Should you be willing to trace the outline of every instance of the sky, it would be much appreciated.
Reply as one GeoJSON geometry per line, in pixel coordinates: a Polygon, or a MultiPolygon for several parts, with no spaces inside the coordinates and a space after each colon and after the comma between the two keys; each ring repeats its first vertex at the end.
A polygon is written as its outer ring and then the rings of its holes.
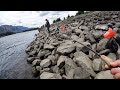
{"type": "Polygon", "coordinates": [[[45,24],[45,19],[47,19],[51,22],[50,23],[54,22],[52,21],[60,17],[62,20],[63,18],[68,16],[68,14],[71,16],[76,14],[78,12],[76,11],[0,11],[0,25],[11,25],[18,26],[33,27],[39,27],[45,24]]]}

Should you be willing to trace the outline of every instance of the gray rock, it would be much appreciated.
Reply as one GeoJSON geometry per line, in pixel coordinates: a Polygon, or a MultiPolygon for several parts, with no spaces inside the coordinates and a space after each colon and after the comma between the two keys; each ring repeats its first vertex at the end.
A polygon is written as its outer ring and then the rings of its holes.
{"type": "Polygon", "coordinates": [[[114,53],[109,53],[108,57],[112,59],[114,62],[117,58],[115,53],[114,53]]]}
{"type": "Polygon", "coordinates": [[[110,70],[106,70],[108,71],[102,71],[98,73],[95,77],[95,79],[114,79],[112,74],[111,74],[110,70]]]}
{"type": "Polygon", "coordinates": [[[54,73],[59,73],[59,67],[56,65],[51,67],[51,71],[54,73]]]}
{"type": "Polygon", "coordinates": [[[37,56],[39,57],[46,56],[50,55],[52,53],[48,50],[40,50],[37,56]]]}
{"type": "Polygon", "coordinates": [[[90,43],[93,43],[91,44],[96,43],[96,41],[92,33],[89,33],[88,36],[90,43]]]}
{"type": "Polygon", "coordinates": [[[36,66],[36,70],[39,71],[41,70],[41,67],[40,66],[36,66]]]}
{"type": "Polygon", "coordinates": [[[97,45],[97,51],[99,52],[106,49],[106,47],[105,47],[108,41],[108,39],[104,39],[100,40],[100,41],[97,45]]]}
{"type": "Polygon", "coordinates": [[[84,52],[84,53],[89,51],[89,49],[85,47],[86,46],[91,47],[89,46],[92,45],[88,42],[81,42],[82,44],[86,45],[84,46],[78,43],[77,41],[75,44],[76,48],[76,51],[80,51],[84,52]]]}
{"type": "Polygon", "coordinates": [[[81,67],[78,67],[74,69],[74,77],[72,78],[77,79],[90,79],[90,73],[88,73],[85,69],[81,67]]]}
{"type": "Polygon", "coordinates": [[[44,49],[54,49],[54,46],[49,44],[44,44],[44,49]]]}
{"type": "Polygon", "coordinates": [[[100,52],[98,53],[101,55],[108,55],[110,53],[110,49],[106,49],[100,52]]]}
{"type": "Polygon", "coordinates": [[[77,66],[72,59],[68,58],[66,58],[65,61],[65,73],[68,77],[73,78],[73,72],[76,67],[77,69],[77,66]]]}
{"type": "Polygon", "coordinates": [[[75,29],[76,36],[77,35],[79,35],[82,31],[79,29],[75,29]]]}
{"type": "Polygon", "coordinates": [[[41,60],[37,59],[32,62],[32,66],[40,65],[41,60]]]}
{"type": "Polygon", "coordinates": [[[32,56],[36,54],[37,53],[36,50],[34,50],[30,52],[29,55],[32,56]]]}
{"type": "Polygon", "coordinates": [[[115,25],[116,28],[120,28],[120,23],[118,21],[115,25]]]}
{"type": "Polygon", "coordinates": [[[48,56],[48,59],[50,59],[52,64],[52,65],[56,65],[57,64],[57,60],[55,56],[53,55],[52,55],[48,56]]]}
{"type": "Polygon", "coordinates": [[[80,30],[85,31],[89,31],[89,28],[86,26],[81,25],[79,28],[80,30]]]}
{"type": "Polygon", "coordinates": [[[78,40],[79,38],[77,35],[73,34],[72,33],[71,39],[74,40],[78,40]]]}
{"type": "Polygon", "coordinates": [[[70,79],[70,78],[63,74],[62,77],[62,79],[70,79]]]}
{"type": "MultiPolygon", "coordinates": [[[[95,53],[90,50],[89,51],[89,58],[94,59],[95,57],[95,53]]],[[[97,44],[93,44],[92,46],[92,50],[96,51],[97,47],[97,44]]]]}
{"type": "Polygon", "coordinates": [[[103,33],[102,31],[95,31],[97,32],[93,32],[93,35],[96,40],[101,38],[101,37],[103,33]]]}
{"type": "Polygon", "coordinates": [[[27,62],[32,63],[35,59],[35,57],[28,57],[27,60],[27,62]]]}
{"type": "Polygon", "coordinates": [[[50,43],[52,44],[50,45],[57,46],[61,43],[55,42],[54,43],[50,43]]]}
{"type": "Polygon", "coordinates": [[[81,52],[78,52],[74,53],[75,58],[74,56],[73,60],[77,63],[78,66],[83,68],[88,72],[92,75],[91,76],[95,77],[94,76],[96,75],[92,68],[92,62],[85,53],[81,52]]]}
{"type": "Polygon", "coordinates": [[[102,69],[102,60],[100,59],[94,59],[93,62],[92,66],[94,71],[101,71],[102,69]]]}
{"type": "Polygon", "coordinates": [[[39,74],[39,73],[35,67],[32,67],[32,72],[35,77],[39,74]]]}
{"type": "Polygon", "coordinates": [[[40,74],[42,74],[44,72],[50,72],[50,68],[44,68],[40,70],[40,74]]]}
{"type": "Polygon", "coordinates": [[[31,48],[30,46],[28,47],[27,47],[25,51],[28,52],[30,52],[31,48]]]}
{"type": "Polygon", "coordinates": [[[57,52],[63,54],[67,54],[73,52],[75,50],[75,46],[73,45],[68,45],[64,46],[60,46],[57,48],[57,52]]]}
{"type": "Polygon", "coordinates": [[[51,66],[51,60],[47,58],[47,59],[42,60],[40,64],[40,66],[44,68],[49,66],[50,64],[51,66]]]}
{"type": "Polygon", "coordinates": [[[44,72],[40,75],[40,79],[62,79],[62,77],[58,74],[46,72],[44,72]]]}
{"type": "Polygon", "coordinates": [[[65,60],[68,58],[65,56],[61,55],[58,60],[57,62],[57,66],[60,68],[62,68],[64,66],[65,62],[65,60]]]}
{"type": "Polygon", "coordinates": [[[96,28],[94,29],[99,30],[108,30],[108,26],[106,25],[98,25],[94,27],[96,28]]]}

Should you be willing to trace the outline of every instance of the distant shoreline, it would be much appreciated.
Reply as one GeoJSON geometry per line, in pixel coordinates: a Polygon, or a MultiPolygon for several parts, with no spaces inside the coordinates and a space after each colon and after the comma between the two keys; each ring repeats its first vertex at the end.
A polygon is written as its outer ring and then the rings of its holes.
{"type": "MultiPolygon", "coordinates": [[[[0,34],[0,38],[11,35],[16,34],[18,33],[11,32],[6,32],[8,33],[0,34]]],[[[28,32],[29,31],[33,31],[38,29],[40,28],[35,28],[27,30],[21,32],[17,32],[19,33],[28,32]]]]}

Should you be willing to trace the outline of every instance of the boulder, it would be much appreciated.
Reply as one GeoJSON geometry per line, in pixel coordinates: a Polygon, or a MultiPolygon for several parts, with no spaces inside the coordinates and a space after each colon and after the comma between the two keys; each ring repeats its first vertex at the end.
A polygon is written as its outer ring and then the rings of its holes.
{"type": "Polygon", "coordinates": [[[94,76],[96,75],[92,68],[92,60],[90,60],[86,54],[82,52],[75,52],[74,55],[75,57],[73,59],[77,64],[78,66],[84,68],[87,72],[91,74],[91,76],[95,77],[94,76]]]}
{"type": "Polygon", "coordinates": [[[55,73],[59,73],[59,67],[56,65],[51,67],[51,72],[55,73]]]}
{"type": "Polygon", "coordinates": [[[35,59],[35,57],[28,57],[27,60],[27,62],[32,63],[35,59]]]}
{"type": "Polygon", "coordinates": [[[48,59],[50,59],[52,64],[52,65],[56,65],[57,64],[57,60],[55,56],[53,55],[52,55],[48,56],[48,59]]]}
{"type": "Polygon", "coordinates": [[[44,44],[44,49],[51,49],[49,50],[54,49],[54,46],[49,44],[44,44]]]}
{"type": "Polygon", "coordinates": [[[32,62],[32,66],[40,65],[41,60],[37,59],[32,62]]]}
{"type": "Polygon", "coordinates": [[[108,26],[106,25],[98,25],[94,27],[96,28],[94,29],[99,30],[108,30],[108,26]]]}
{"type": "Polygon", "coordinates": [[[106,49],[100,52],[98,53],[101,55],[107,55],[111,52],[110,49],[106,49]]]}
{"type": "Polygon", "coordinates": [[[42,74],[44,72],[50,72],[50,68],[44,68],[40,70],[40,74],[42,74]]]}
{"type": "Polygon", "coordinates": [[[89,49],[85,47],[86,46],[90,47],[92,45],[89,42],[81,42],[81,43],[84,44],[82,45],[80,43],[76,42],[75,45],[76,46],[76,51],[81,51],[85,53],[85,52],[88,52],[89,51],[89,49]],[[84,46],[83,46],[84,45],[84,46]]]}
{"type": "Polygon", "coordinates": [[[29,55],[32,56],[33,56],[37,53],[36,50],[34,50],[30,52],[29,55]]]}
{"type": "MultiPolygon", "coordinates": [[[[89,58],[94,59],[96,54],[90,50],[89,51],[89,58]]],[[[97,47],[97,44],[93,44],[92,46],[92,50],[96,51],[97,47]]]]}
{"type": "Polygon", "coordinates": [[[35,67],[32,67],[32,72],[35,77],[38,76],[39,73],[35,67]]]}
{"type": "Polygon", "coordinates": [[[111,74],[110,70],[106,70],[108,71],[102,71],[97,74],[94,79],[114,79],[112,74],[111,74]]]}
{"type": "Polygon", "coordinates": [[[92,66],[94,71],[101,71],[102,69],[102,60],[100,59],[94,59],[93,62],[92,66]]]}
{"type": "Polygon", "coordinates": [[[77,66],[74,61],[70,58],[66,58],[65,61],[65,73],[68,77],[72,79],[73,77],[73,72],[76,67],[77,69],[77,66]]]}
{"type": "Polygon", "coordinates": [[[44,72],[40,75],[40,79],[62,79],[62,77],[58,74],[46,72],[44,72]]]}
{"type": "Polygon", "coordinates": [[[73,45],[69,45],[63,46],[64,45],[60,46],[57,48],[57,52],[61,54],[67,54],[73,52],[75,50],[75,46],[73,45]]]}
{"type": "Polygon", "coordinates": [[[97,51],[99,52],[106,49],[106,45],[108,41],[108,39],[101,39],[99,43],[97,45],[97,51]]]}
{"type": "Polygon", "coordinates": [[[114,61],[117,59],[116,54],[114,53],[109,53],[108,56],[110,58],[114,61]]]}
{"type": "Polygon", "coordinates": [[[48,50],[40,50],[37,56],[40,57],[47,56],[51,54],[52,53],[48,50]]]}
{"type": "Polygon", "coordinates": [[[88,73],[85,69],[81,67],[78,67],[74,69],[74,77],[72,78],[77,79],[90,79],[90,73],[88,73]]]}
{"type": "Polygon", "coordinates": [[[57,62],[57,66],[60,68],[61,68],[65,65],[65,61],[67,58],[67,56],[65,56],[61,55],[58,60],[57,62]]]}
{"type": "Polygon", "coordinates": [[[40,64],[40,66],[44,68],[50,66],[51,64],[51,60],[47,58],[47,59],[42,60],[40,64]]]}

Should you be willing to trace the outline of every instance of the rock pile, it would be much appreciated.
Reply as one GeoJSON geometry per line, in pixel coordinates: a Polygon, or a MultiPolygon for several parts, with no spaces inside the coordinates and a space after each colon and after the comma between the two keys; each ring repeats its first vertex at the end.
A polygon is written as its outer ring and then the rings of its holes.
{"type": "Polygon", "coordinates": [[[101,35],[105,33],[108,29],[108,24],[111,23],[116,31],[119,32],[120,28],[120,23],[119,25],[120,20],[118,16],[120,12],[118,11],[103,11],[99,12],[97,11],[86,15],[84,16],[80,16],[72,19],[68,21],[67,26],[65,31],[60,29],[61,30],[58,30],[56,28],[54,24],[51,28],[52,31],[48,38],[48,36],[45,30],[41,30],[36,37],[36,39],[27,47],[26,52],[28,56],[27,61],[28,63],[32,64],[32,69],[33,75],[40,78],[41,79],[113,79],[113,77],[110,72],[110,70],[105,70],[104,72],[104,65],[105,63],[94,53],[82,45],[78,43],[79,41],[80,42],[98,52],[98,53],[106,55],[114,60],[116,60],[116,54],[111,52],[111,50],[105,48],[106,44],[108,41],[108,39],[103,38],[101,35]],[[73,40],[77,40],[77,43],[76,41],[73,40]]]}

